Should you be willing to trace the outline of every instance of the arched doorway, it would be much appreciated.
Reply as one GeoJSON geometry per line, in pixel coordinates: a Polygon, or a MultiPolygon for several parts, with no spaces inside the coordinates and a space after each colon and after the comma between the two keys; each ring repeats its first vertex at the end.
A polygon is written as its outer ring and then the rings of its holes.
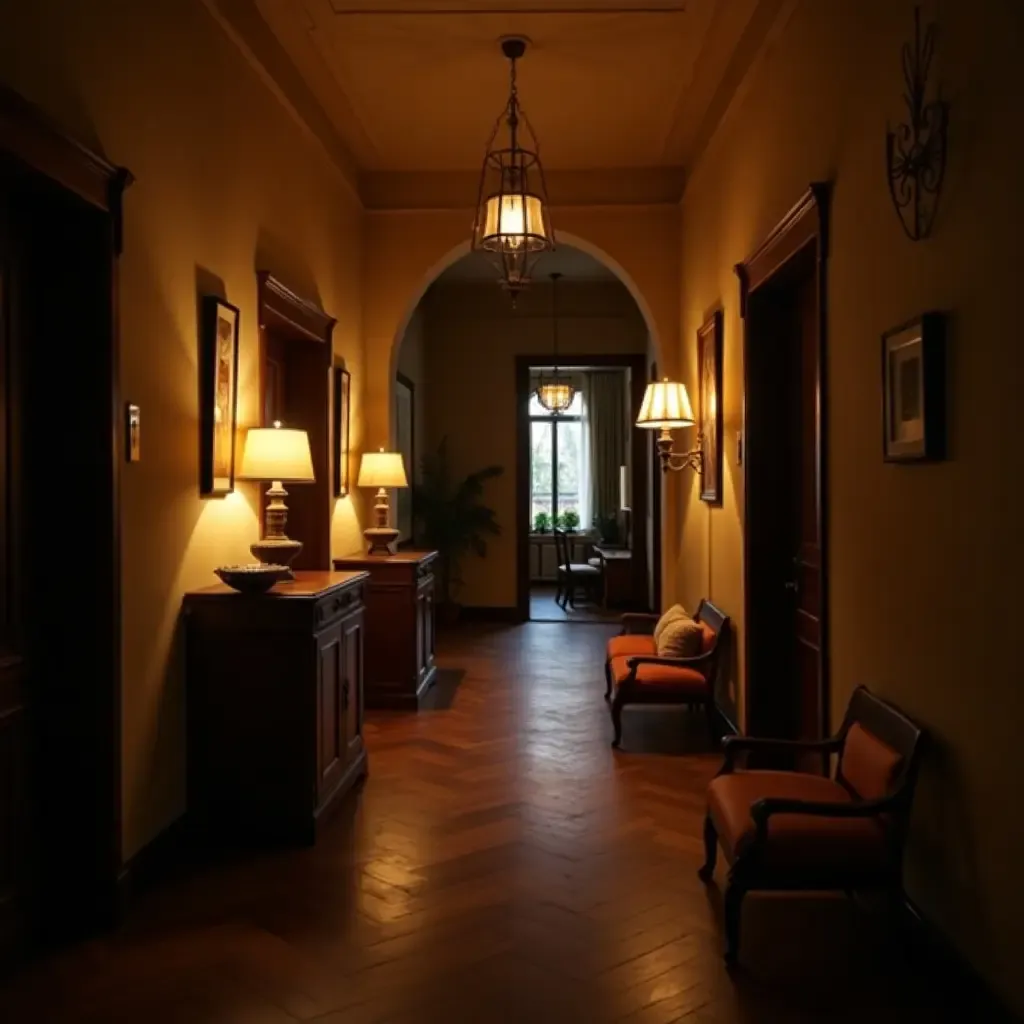
{"type": "MultiPolygon", "coordinates": [[[[454,576],[468,617],[515,620],[530,617],[530,581],[552,584],[548,605],[554,613],[554,537],[548,526],[543,537],[529,530],[545,500],[558,506],[548,510],[551,515],[574,517],[577,536],[598,539],[599,522],[620,521],[620,507],[628,503],[634,514],[620,542],[622,548],[634,546],[636,579],[616,598],[630,608],[647,606],[649,568],[660,555],[660,518],[651,505],[649,439],[629,426],[647,378],[646,368],[657,352],[650,311],[614,268],[567,241],[563,233],[558,250],[539,264],[535,282],[513,310],[488,263],[464,244],[452,248],[432,271],[435,275],[418,289],[416,302],[406,313],[392,348],[388,387],[388,433],[392,446],[404,454],[416,494],[423,494],[422,457],[445,458],[445,473],[454,484],[492,467],[481,502],[492,511],[502,532],[479,537],[487,546],[486,565],[469,556],[454,576]],[[559,319],[563,350],[580,382],[619,380],[621,397],[613,415],[618,448],[607,466],[603,448],[584,458],[590,440],[579,416],[574,443],[580,469],[570,498],[557,475],[573,476],[572,466],[556,461],[546,500],[530,477],[531,449],[523,440],[521,415],[527,408],[531,366],[539,369],[551,365],[552,327],[551,284],[546,275],[561,273],[559,319]],[[631,496],[620,503],[620,469],[626,467],[631,496]],[[602,494],[604,505],[590,499],[602,494]]],[[[396,523],[406,541],[435,546],[421,514],[416,538],[408,526],[416,501],[396,523]]],[[[568,423],[550,430],[551,439],[561,430],[570,449],[568,423]]],[[[551,618],[588,618],[560,608],[551,618]]],[[[595,595],[602,606],[607,595],[601,590],[595,595]]],[[[583,560],[596,554],[588,548],[583,560]]]]}

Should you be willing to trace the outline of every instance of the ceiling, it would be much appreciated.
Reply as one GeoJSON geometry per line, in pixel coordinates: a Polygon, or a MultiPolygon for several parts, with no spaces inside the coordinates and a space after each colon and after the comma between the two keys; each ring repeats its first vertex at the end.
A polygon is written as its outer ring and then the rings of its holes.
{"type": "MultiPolygon", "coordinates": [[[[617,276],[602,263],[581,250],[561,243],[554,251],[546,254],[538,261],[535,279],[539,280],[552,273],[561,273],[566,280],[618,281],[617,276]]],[[[483,253],[473,252],[456,261],[437,278],[438,283],[492,281],[496,280],[496,269],[483,253]]]]}
{"type": "Polygon", "coordinates": [[[539,139],[545,168],[557,171],[686,167],[726,91],[734,89],[737,61],[750,60],[750,29],[759,6],[778,6],[781,0],[519,0],[255,0],[258,11],[363,172],[464,172],[480,166],[487,138],[508,97],[508,63],[499,50],[499,36],[525,34],[532,43],[518,67],[519,97],[539,139]]]}

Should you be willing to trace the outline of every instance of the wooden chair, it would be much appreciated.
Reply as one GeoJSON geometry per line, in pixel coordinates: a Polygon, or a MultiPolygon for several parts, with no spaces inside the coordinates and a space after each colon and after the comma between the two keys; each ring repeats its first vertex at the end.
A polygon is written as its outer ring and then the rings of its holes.
{"type": "Polygon", "coordinates": [[[571,547],[566,531],[556,528],[554,534],[558,567],[557,571],[556,602],[564,611],[567,606],[576,608],[575,600],[577,588],[581,586],[589,595],[591,600],[595,600],[602,584],[602,571],[600,567],[589,563],[573,563],[571,559],[571,547]]]}
{"type": "Polygon", "coordinates": [[[653,614],[629,613],[622,616],[622,632],[608,641],[605,667],[606,685],[605,700],[611,700],[611,714],[614,730],[613,747],[620,747],[622,708],[631,704],[682,704],[703,706],[713,744],[718,742],[715,686],[729,632],[729,617],[709,601],[702,599],[693,618],[703,626],[701,652],[692,658],[659,657],[653,633],[660,616],[653,614]]]}
{"type": "Polygon", "coordinates": [[[731,736],[724,740],[725,761],[709,788],[704,833],[706,860],[698,875],[707,883],[713,878],[719,844],[730,866],[724,900],[727,962],[734,963],[738,956],[741,909],[745,894],[752,890],[844,890],[880,889],[897,895],[902,893],[902,855],[912,797],[924,740],[923,731],[896,709],[860,686],[852,695],[842,726],[834,737],[820,741],[791,741],[731,736]],[[752,752],[837,754],[835,778],[797,771],[735,770],[739,754],[752,752]]]}

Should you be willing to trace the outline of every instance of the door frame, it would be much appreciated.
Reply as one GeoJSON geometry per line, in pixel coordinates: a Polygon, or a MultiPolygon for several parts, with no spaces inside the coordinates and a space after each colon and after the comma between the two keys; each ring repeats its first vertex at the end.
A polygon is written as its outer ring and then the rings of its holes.
{"type": "MultiPolygon", "coordinates": [[[[651,519],[653,530],[651,541],[652,562],[649,568],[652,583],[653,613],[662,611],[662,568],[663,516],[662,471],[654,431],[648,431],[649,436],[648,449],[648,457],[651,501],[653,508],[651,519]]],[[[659,380],[657,362],[651,361],[649,368],[649,382],[653,383],[659,380]]]]}
{"type": "MultiPolygon", "coordinates": [[[[75,788],[83,800],[96,796],[91,834],[75,837],[86,874],[75,873],[74,882],[84,888],[60,908],[69,921],[41,921],[45,933],[76,934],[115,923],[120,910],[118,889],[122,868],[122,692],[121,475],[125,453],[125,413],[120,389],[119,260],[123,246],[122,196],[134,178],[125,167],[116,166],[72,137],[38,108],[7,86],[0,85],[0,151],[33,177],[55,184],[104,216],[102,238],[93,255],[104,267],[103,314],[88,332],[98,391],[77,412],[83,416],[75,425],[83,437],[95,432],[106,453],[95,471],[95,488],[88,496],[91,521],[99,527],[90,538],[103,571],[87,581],[92,612],[79,623],[73,610],[66,617],[62,643],[78,644],[77,629],[88,629],[97,640],[91,647],[97,652],[97,662],[83,667],[77,678],[91,687],[74,711],[75,719],[60,726],[82,739],[77,749],[89,753],[74,771],[96,773],[92,779],[77,774],[75,788]]],[[[49,788],[47,808],[52,813],[68,795],[68,779],[52,769],[38,773],[37,780],[49,788]]],[[[42,877],[39,885],[52,888],[53,878],[42,877]]]]}
{"type": "MultiPolygon", "coordinates": [[[[830,734],[829,585],[828,500],[827,456],[828,428],[827,347],[827,276],[830,236],[831,182],[814,182],[750,257],[734,267],[739,281],[740,315],[743,322],[743,421],[746,434],[748,398],[760,385],[758,377],[750,373],[750,349],[757,342],[758,326],[751,314],[749,299],[757,291],[775,280],[793,261],[813,246],[815,287],[817,302],[817,338],[818,360],[815,388],[817,396],[815,421],[816,517],[820,549],[820,624],[818,670],[819,736],[830,734]]],[[[758,683],[750,626],[756,613],[752,598],[756,558],[745,514],[750,502],[750,447],[744,443],[744,617],[743,644],[744,674],[744,723],[747,734],[759,735],[757,719],[751,721],[751,709],[757,707],[756,690],[758,683]]]]}
{"type": "MultiPolygon", "coordinates": [[[[544,354],[520,355],[515,356],[516,406],[516,513],[515,517],[517,581],[516,588],[516,621],[527,622],[530,617],[529,533],[530,511],[529,475],[530,471],[529,418],[530,367],[551,365],[551,353],[544,354]]],[[[631,488],[634,505],[630,517],[633,533],[633,550],[641,552],[641,558],[634,561],[634,587],[639,591],[641,566],[643,571],[643,594],[647,593],[646,543],[649,458],[646,431],[633,430],[630,442],[632,473],[631,488]]],[[[608,369],[628,369],[630,373],[629,400],[632,409],[639,409],[647,383],[647,354],[597,355],[564,353],[561,362],[568,366],[576,365],[608,369]]]]}

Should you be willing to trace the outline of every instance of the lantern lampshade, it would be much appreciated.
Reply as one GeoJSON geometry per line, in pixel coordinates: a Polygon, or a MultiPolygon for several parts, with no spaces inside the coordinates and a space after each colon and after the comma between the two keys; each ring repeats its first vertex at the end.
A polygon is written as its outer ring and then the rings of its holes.
{"type": "Polygon", "coordinates": [[[664,379],[647,385],[636,424],[637,427],[652,429],[672,429],[693,426],[695,421],[685,384],[664,379]]]}
{"type": "Polygon", "coordinates": [[[554,239],[542,168],[535,135],[519,102],[516,81],[516,62],[526,51],[526,39],[508,37],[502,41],[502,51],[510,63],[510,95],[488,142],[480,177],[471,248],[487,253],[498,269],[502,285],[514,299],[529,283],[533,265],[542,254],[554,248],[554,239]],[[507,132],[507,139],[498,139],[503,126],[507,132]]]}
{"type": "Polygon", "coordinates": [[[542,383],[537,388],[535,393],[538,401],[542,407],[553,413],[565,412],[571,405],[575,397],[575,388],[565,380],[556,380],[542,383]]]}

